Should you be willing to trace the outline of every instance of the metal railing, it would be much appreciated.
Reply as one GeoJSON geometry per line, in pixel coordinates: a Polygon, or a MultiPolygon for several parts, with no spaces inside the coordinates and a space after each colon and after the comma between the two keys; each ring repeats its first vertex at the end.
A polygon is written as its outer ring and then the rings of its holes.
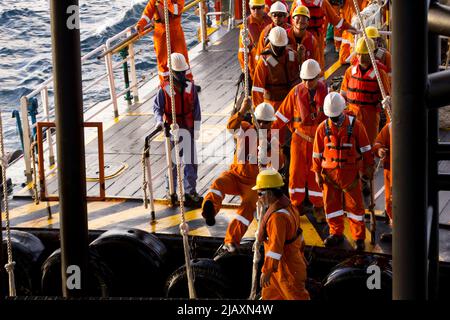
{"type": "MultiPolygon", "coordinates": [[[[109,88],[109,102],[104,104],[94,113],[89,115],[84,121],[89,121],[112,105],[113,113],[116,119],[119,115],[119,105],[118,100],[122,95],[127,95],[128,104],[131,105],[131,97],[135,103],[139,102],[139,86],[147,79],[143,76],[139,81],[136,69],[136,55],[140,53],[135,51],[134,44],[141,37],[135,37],[134,41],[128,41],[124,47],[127,51],[126,57],[116,63],[113,63],[113,54],[118,53],[111,50],[116,44],[119,41],[125,37],[131,38],[136,32],[133,27],[129,27],[110,38],[103,44],[83,56],[81,60],[82,64],[101,55],[105,63],[105,73],[82,90],[85,92],[92,89],[101,82],[107,79],[109,88]],[[129,71],[129,83],[125,82],[125,88],[118,93],[116,89],[116,81],[114,72],[123,65],[125,77],[128,78],[128,69],[129,71]]],[[[25,175],[27,182],[32,182],[32,166],[30,154],[30,146],[34,139],[32,132],[36,132],[36,119],[32,119],[31,126],[29,120],[29,106],[33,98],[36,99],[40,95],[43,114],[39,118],[43,121],[50,122],[54,121],[54,111],[50,111],[49,91],[53,84],[53,77],[50,77],[30,93],[20,98],[21,131],[24,133],[21,139],[23,142],[23,155],[25,163],[25,175]]],[[[199,24],[201,37],[202,49],[206,50],[208,41],[207,28],[207,20],[208,16],[206,4],[206,0],[195,0],[190,2],[184,7],[183,12],[188,11],[198,5],[198,11],[200,20],[199,24]]],[[[50,165],[55,165],[54,138],[48,129],[46,147],[45,151],[48,151],[50,165]]],[[[216,12],[213,14],[226,14],[226,12],[216,12]]],[[[90,110],[96,103],[85,111],[90,110]]]]}

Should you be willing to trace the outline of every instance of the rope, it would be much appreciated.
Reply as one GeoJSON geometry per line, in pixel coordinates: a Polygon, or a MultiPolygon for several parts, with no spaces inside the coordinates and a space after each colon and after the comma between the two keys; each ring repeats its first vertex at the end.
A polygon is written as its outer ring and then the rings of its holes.
{"type": "Polygon", "coordinates": [[[178,131],[179,127],[177,123],[174,94],[174,88],[172,67],[171,58],[170,32],[169,25],[169,19],[168,0],[164,0],[164,18],[166,37],[168,64],[169,74],[170,92],[171,104],[172,118],[171,133],[174,138],[174,141],[176,164],[179,201],[181,214],[180,232],[181,232],[183,239],[183,245],[186,265],[186,269],[189,293],[189,297],[192,299],[196,299],[196,294],[194,285],[193,272],[190,261],[190,251],[188,237],[189,227],[186,221],[185,215],[184,200],[181,175],[181,170],[178,139],[179,138],[178,131]]]}
{"type": "Polygon", "coordinates": [[[30,158],[32,159],[33,167],[33,171],[32,175],[33,179],[33,194],[34,200],[36,205],[38,205],[40,200],[39,201],[39,196],[37,184],[37,174],[36,161],[35,156],[34,149],[37,144],[37,142],[35,141],[31,143],[30,148],[30,158]]]}
{"type": "MultiPolygon", "coordinates": [[[[363,36],[365,40],[368,50],[371,62],[373,66],[376,76],[377,80],[383,100],[385,100],[387,96],[383,85],[376,61],[373,51],[370,49],[369,40],[368,36],[367,36],[365,28],[366,28],[363,20],[357,0],[353,0],[353,2],[362,30],[363,36]]],[[[386,108],[386,109],[390,118],[392,119],[392,115],[390,107],[386,108]]],[[[385,108],[384,104],[382,108],[385,108]]]]}
{"type": "MultiPolygon", "coordinates": [[[[253,246],[253,250],[254,254],[253,259],[252,280],[251,291],[249,298],[251,300],[256,300],[256,293],[258,285],[258,278],[257,280],[258,268],[259,262],[261,257],[260,252],[260,248],[261,244],[258,240],[258,236],[261,218],[263,209],[259,202],[257,202],[257,217],[258,225],[255,234],[255,240],[253,246]]],[[[243,28],[243,34],[242,32],[244,47],[244,98],[246,102],[249,97],[249,80],[248,57],[248,48],[249,42],[248,31],[247,10],[247,5],[246,0],[242,0],[242,4],[243,28]]],[[[249,108],[257,132],[259,141],[262,141],[261,136],[260,127],[253,110],[253,107],[249,108]]],[[[258,170],[261,171],[261,165],[259,157],[257,157],[258,170]]]]}
{"type": "MultiPolygon", "coordinates": [[[[12,250],[11,234],[10,229],[9,208],[8,203],[7,182],[6,175],[7,161],[5,155],[3,133],[3,128],[1,114],[0,115],[0,146],[2,174],[3,192],[3,206],[5,214],[5,225],[7,241],[7,257],[8,263],[4,266],[8,274],[9,286],[9,295],[12,297],[16,296],[16,291],[14,273],[14,268],[15,262],[13,261],[12,250]]],[[[0,232],[2,232],[1,229],[0,227],[0,232]]]]}
{"type": "Polygon", "coordinates": [[[148,152],[149,148],[148,146],[146,149],[145,147],[142,153],[141,163],[142,165],[142,173],[143,179],[142,183],[143,197],[144,208],[147,209],[148,207],[148,202],[147,189],[148,183],[146,175],[146,153],[148,152]]]}

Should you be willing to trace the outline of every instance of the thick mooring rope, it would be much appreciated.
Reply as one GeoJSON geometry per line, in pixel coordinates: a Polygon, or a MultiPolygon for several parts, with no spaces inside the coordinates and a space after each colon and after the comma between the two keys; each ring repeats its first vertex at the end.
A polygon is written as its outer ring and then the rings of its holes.
{"type": "MultiPolygon", "coordinates": [[[[14,268],[15,262],[13,261],[12,250],[11,234],[10,229],[9,208],[7,186],[6,171],[7,165],[7,161],[4,148],[3,129],[1,114],[0,115],[0,155],[1,159],[0,161],[2,169],[3,196],[3,206],[5,214],[5,223],[7,246],[7,257],[8,261],[5,267],[8,274],[9,288],[9,295],[12,297],[16,296],[16,292],[14,272],[14,268]]],[[[0,227],[0,232],[2,232],[1,229],[0,227]]]]}
{"type": "Polygon", "coordinates": [[[174,94],[174,86],[172,69],[171,56],[170,34],[169,21],[169,13],[167,0],[164,0],[164,19],[166,35],[166,39],[169,75],[172,120],[171,131],[174,141],[176,164],[178,189],[178,193],[181,215],[180,231],[183,238],[183,245],[186,265],[186,269],[189,293],[189,297],[192,299],[196,298],[194,283],[193,271],[191,267],[189,242],[188,237],[189,227],[186,221],[184,203],[184,193],[182,184],[180,160],[178,138],[179,140],[179,127],[177,123],[174,94]]]}

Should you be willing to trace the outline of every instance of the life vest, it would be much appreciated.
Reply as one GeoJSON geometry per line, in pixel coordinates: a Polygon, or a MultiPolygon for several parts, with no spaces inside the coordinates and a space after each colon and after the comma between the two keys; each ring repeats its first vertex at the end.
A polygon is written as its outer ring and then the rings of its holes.
{"type": "Polygon", "coordinates": [[[318,81],[316,89],[315,94],[312,100],[311,99],[309,91],[303,83],[297,86],[295,90],[295,95],[297,98],[297,105],[300,107],[294,111],[294,117],[292,120],[294,124],[298,124],[297,127],[308,126],[318,126],[323,120],[325,116],[323,112],[323,103],[325,98],[328,93],[328,90],[326,86],[322,81],[318,81]]]}
{"type": "MultiPolygon", "coordinates": [[[[180,127],[189,128],[194,128],[194,122],[193,115],[194,105],[193,82],[186,81],[187,87],[180,89],[178,85],[175,84],[174,88],[175,106],[176,112],[177,122],[180,127]]],[[[165,98],[164,115],[164,119],[168,124],[172,124],[172,113],[171,106],[170,89],[170,85],[167,80],[163,85],[163,90],[165,98]]]]}
{"type": "Polygon", "coordinates": [[[355,121],[356,121],[354,117],[345,115],[346,119],[344,119],[343,125],[346,124],[347,130],[343,131],[341,129],[338,136],[333,134],[330,125],[331,119],[325,120],[325,127],[324,150],[322,158],[322,167],[327,169],[342,168],[352,168],[356,166],[357,161],[361,159],[358,149],[356,145],[356,141],[353,135],[353,129],[355,121]]]}
{"type": "Polygon", "coordinates": [[[324,21],[325,13],[322,7],[323,0],[314,0],[310,3],[307,3],[303,0],[297,0],[297,6],[301,5],[305,6],[309,9],[310,13],[310,16],[309,25],[307,29],[308,31],[317,32],[321,32],[323,27],[324,21]]]}
{"type": "MultiPolygon", "coordinates": [[[[351,70],[351,76],[348,82],[347,87],[347,91],[346,95],[348,103],[355,105],[359,107],[364,107],[371,106],[376,107],[382,98],[377,80],[374,68],[372,67],[363,74],[359,65],[354,65],[351,70]]],[[[381,69],[381,64],[376,64],[379,65],[381,69]]]]}
{"type": "Polygon", "coordinates": [[[258,42],[260,35],[263,30],[261,30],[261,27],[266,28],[264,27],[268,25],[271,23],[271,19],[269,16],[265,15],[264,14],[263,19],[262,23],[252,22],[254,20],[251,16],[247,17],[248,25],[248,32],[251,48],[255,48],[258,44],[258,42]]]}
{"type": "Polygon", "coordinates": [[[303,233],[299,223],[297,224],[299,220],[295,218],[299,216],[298,211],[293,207],[289,200],[286,196],[282,196],[273,207],[269,208],[268,211],[263,217],[260,224],[258,240],[261,242],[266,241],[268,238],[266,227],[268,221],[273,214],[286,214],[290,216],[294,228],[296,227],[295,233],[289,238],[285,240],[285,246],[294,243],[298,239],[303,242],[302,232],[303,233]]]}
{"type": "Polygon", "coordinates": [[[296,58],[297,53],[288,47],[287,46],[283,54],[278,60],[269,53],[262,53],[263,61],[267,69],[268,73],[265,86],[264,97],[266,100],[281,101],[286,97],[292,87],[300,82],[299,73],[299,66],[298,61],[296,58]]]}

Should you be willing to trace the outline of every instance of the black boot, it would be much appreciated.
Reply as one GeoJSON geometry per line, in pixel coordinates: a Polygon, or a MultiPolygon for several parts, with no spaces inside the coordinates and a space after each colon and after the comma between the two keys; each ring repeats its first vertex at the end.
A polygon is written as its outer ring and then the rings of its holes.
{"type": "Polygon", "coordinates": [[[200,196],[195,192],[189,194],[185,194],[185,202],[187,207],[194,208],[201,208],[203,200],[203,197],[200,196]]]}
{"type": "Polygon", "coordinates": [[[382,233],[380,237],[380,240],[381,242],[390,243],[392,242],[392,233],[382,233]]]}
{"type": "Polygon", "coordinates": [[[344,241],[344,236],[342,235],[329,235],[324,241],[324,245],[327,247],[334,247],[340,244],[344,241]]]}
{"type": "Polygon", "coordinates": [[[365,249],[365,245],[364,240],[360,239],[359,239],[355,241],[355,244],[354,249],[357,251],[363,251],[365,249]]]}
{"type": "Polygon", "coordinates": [[[205,220],[205,222],[208,226],[212,226],[215,225],[215,211],[213,203],[211,200],[206,200],[204,204],[203,205],[202,215],[205,220]]]}
{"type": "Polygon", "coordinates": [[[196,90],[197,92],[201,92],[201,86],[197,85],[195,85],[196,90]]]}

